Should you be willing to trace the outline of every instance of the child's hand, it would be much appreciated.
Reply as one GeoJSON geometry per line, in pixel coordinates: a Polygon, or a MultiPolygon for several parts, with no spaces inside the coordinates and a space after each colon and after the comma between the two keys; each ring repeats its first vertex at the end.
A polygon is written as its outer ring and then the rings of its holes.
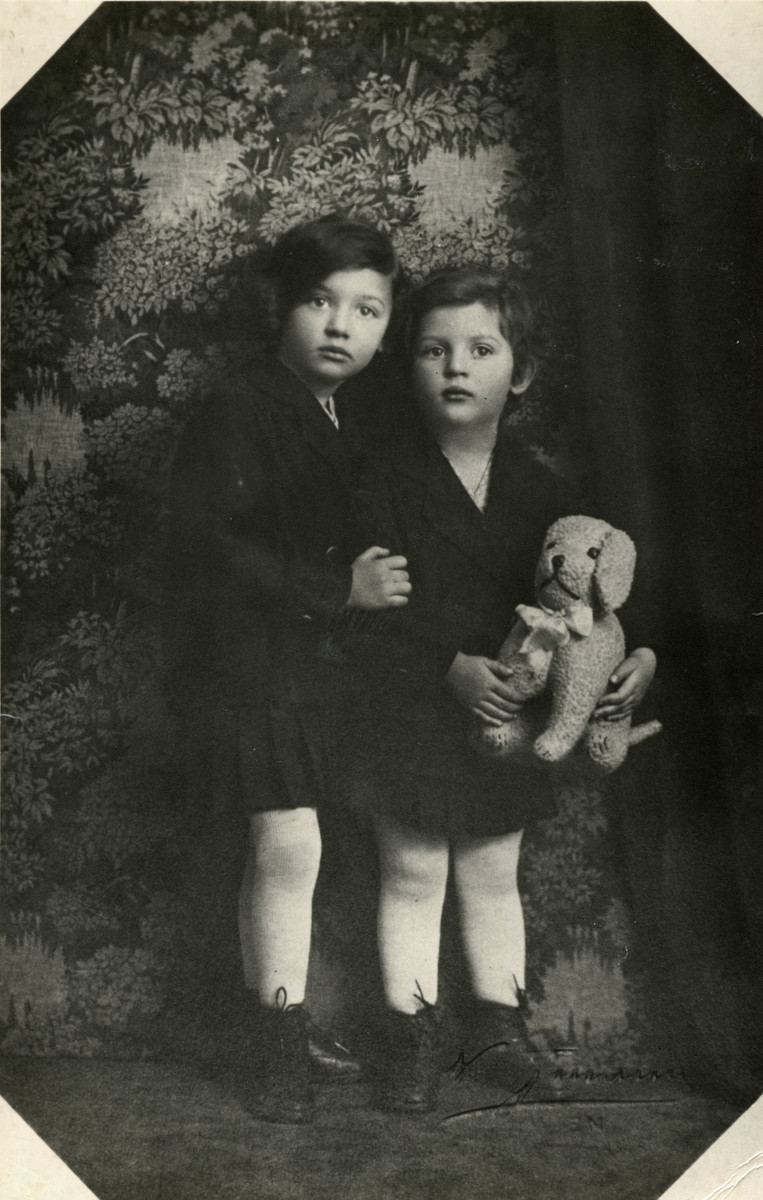
{"type": "Polygon", "coordinates": [[[446,676],[447,686],[461,705],[488,725],[496,727],[521,710],[522,705],[505,681],[511,678],[513,672],[502,663],[482,656],[472,656],[458,652],[446,676]]]}
{"type": "Polygon", "coordinates": [[[656,669],[656,656],[652,650],[646,647],[637,649],[619,665],[610,678],[610,687],[615,690],[609,690],[600,698],[595,711],[597,718],[608,720],[617,720],[632,713],[642,701],[654,677],[656,669]]]}
{"type": "Polygon", "coordinates": [[[401,556],[391,556],[389,550],[376,546],[372,546],[356,558],[352,565],[352,585],[347,607],[370,610],[406,605],[412,589],[407,570],[407,560],[401,556]]]}

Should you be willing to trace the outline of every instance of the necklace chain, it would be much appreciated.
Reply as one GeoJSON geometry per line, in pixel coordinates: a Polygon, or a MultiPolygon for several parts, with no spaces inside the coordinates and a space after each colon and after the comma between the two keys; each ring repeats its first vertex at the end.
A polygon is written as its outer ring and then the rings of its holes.
{"type": "Polygon", "coordinates": [[[450,456],[443,452],[471,499],[476,500],[490,469],[494,455],[495,449],[493,446],[486,458],[484,466],[477,482],[473,487],[469,486],[466,482],[464,476],[454,463],[450,456]]]}

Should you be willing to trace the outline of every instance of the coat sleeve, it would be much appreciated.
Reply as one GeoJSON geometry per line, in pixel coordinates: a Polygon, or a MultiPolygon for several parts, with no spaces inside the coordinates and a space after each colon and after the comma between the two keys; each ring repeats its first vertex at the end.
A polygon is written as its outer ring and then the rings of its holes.
{"type": "Polygon", "coordinates": [[[186,429],[176,456],[171,484],[173,558],[180,564],[178,575],[188,582],[194,581],[200,594],[226,604],[226,599],[255,608],[276,609],[280,618],[299,620],[339,613],[349,597],[352,579],[351,568],[338,553],[326,553],[322,547],[312,547],[300,536],[299,514],[294,512],[294,499],[255,413],[225,403],[209,408],[186,429]]]}
{"type": "MultiPolygon", "coordinates": [[[[446,630],[437,607],[421,588],[415,585],[406,605],[373,612],[354,610],[345,617],[344,643],[365,675],[381,687],[400,685],[413,689],[441,684],[460,647],[459,639],[446,630]]],[[[394,471],[376,461],[368,470],[356,494],[360,519],[366,534],[366,541],[389,548],[392,554],[410,555],[404,520],[400,520],[399,509],[395,502],[394,471]]]]}

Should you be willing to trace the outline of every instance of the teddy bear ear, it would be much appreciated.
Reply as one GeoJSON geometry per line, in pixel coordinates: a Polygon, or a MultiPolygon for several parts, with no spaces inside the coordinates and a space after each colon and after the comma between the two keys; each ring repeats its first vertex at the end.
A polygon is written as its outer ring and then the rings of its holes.
{"type": "Polygon", "coordinates": [[[630,592],[635,568],[636,554],[634,543],[627,534],[619,530],[611,529],[605,536],[596,565],[594,576],[594,584],[602,609],[606,612],[614,611],[624,603],[630,592]]]}

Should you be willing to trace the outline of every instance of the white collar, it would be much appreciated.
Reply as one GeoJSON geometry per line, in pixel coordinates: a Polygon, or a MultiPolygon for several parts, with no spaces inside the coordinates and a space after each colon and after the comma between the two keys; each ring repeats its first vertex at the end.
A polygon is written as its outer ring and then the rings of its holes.
{"type": "Polygon", "coordinates": [[[324,411],[337,429],[339,429],[339,422],[335,407],[333,396],[329,396],[325,401],[321,400],[318,401],[324,411]]]}

